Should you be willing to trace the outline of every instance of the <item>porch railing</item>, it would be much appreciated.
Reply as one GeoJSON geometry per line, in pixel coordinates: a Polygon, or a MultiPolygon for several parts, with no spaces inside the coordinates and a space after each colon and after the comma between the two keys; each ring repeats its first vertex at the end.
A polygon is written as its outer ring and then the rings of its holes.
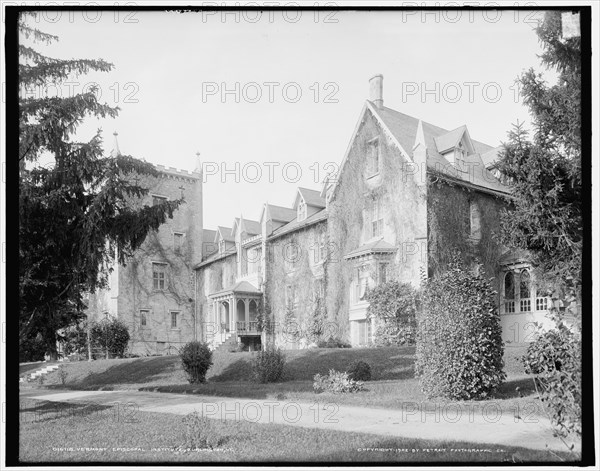
{"type": "Polygon", "coordinates": [[[259,333],[258,326],[258,322],[256,321],[245,322],[241,321],[243,322],[236,322],[236,329],[238,333],[240,332],[255,333],[259,333]]]}

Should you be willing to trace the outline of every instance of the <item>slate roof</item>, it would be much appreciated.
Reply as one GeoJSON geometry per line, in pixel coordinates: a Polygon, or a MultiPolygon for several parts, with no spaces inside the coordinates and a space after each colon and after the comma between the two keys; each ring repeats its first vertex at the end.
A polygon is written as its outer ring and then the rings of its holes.
{"type": "MultiPolygon", "coordinates": [[[[469,172],[462,172],[456,169],[438,150],[436,138],[449,134],[447,130],[423,121],[422,123],[425,142],[427,149],[427,164],[428,170],[437,173],[457,182],[470,185],[495,192],[506,194],[510,194],[510,189],[502,183],[486,169],[480,154],[489,152],[493,147],[475,140],[471,140],[476,153],[468,156],[465,160],[468,164],[469,172]]],[[[369,101],[370,109],[378,116],[401,146],[409,155],[415,142],[419,120],[415,118],[388,108],[379,109],[369,101]]]]}
{"type": "MultiPolygon", "coordinates": [[[[326,203],[325,199],[321,196],[321,192],[318,190],[314,190],[301,187],[298,187],[298,191],[302,196],[304,200],[307,205],[319,208],[326,208],[326,203]]],[[[294,206],[296,206],[297,200],[296,198],[296,202],[294,206]]]]}
{"type": "Polygon", "coordinates": [[[496,163],[499,156],[499,152],[502,150],[502,146],[498,146],[498,147],[492,149],[487,152],[483,153],[481,156],[483,162],[487,169],[494,167],[496,163]]]}
{"type": "Polygon", "coordinates": [[[398,249],[396,247],[380,238],[380,239],[375,240],[367,243],[350,252],[344,256],[345,259],[354,258],[364,255],[372,254],[377,253],[389,253],[394,252],[398,249]]]}
{"type": "Polygon", "coordinates": [[[294,209],[268,204],[268,210],[272,220],[280,222],[290,222],[296,217],[297,213],[294,209]]]}
{"type": "Polygon", "coordinates": [[[448,132],[447,133],[437,137],[434,137],[434,141],[438,152],[443,153],[449,150],[454,148],[458,143],[462,137],[466,130],[466,126],[463,125],[458,128],[448,132]]]}
{"type": "Polygon", "coordinates": [[[204,229],[202,232],[202,257],[203,259],[209,255],[215,252],[218,248],[215,243],[216,231],[214,230],[204,229]]]}
{"type": "Polygon", "coordinates": [[[233,229],[222,226],[217,226],[218,230],[225,241],[231,242],[235,242],[235,238],[232,234],[232,230],[233,229]]]}
{"type": "Polygon", "coordinates": [[[299,222],[296,218],[292,221],[274,230],[270,237],[267,239],[271,240],[289,233],[302,228],[308,226],[318,223],[318,222],[326,220],[328,216],[328,213],[326,209],[322,209],[303,220],[299,222]]]}
{"type": "MultiPolygon", "coordinates": [[[[244,223],[244,227],[247,233],[252,235],[256,235],[261,233],[261,226],[259,222],[255,221],[249,220],[245,218],[243,219],[244,223]]],[[[235,225],[239,224],[240,218],[235,218],[235,225]]]]}

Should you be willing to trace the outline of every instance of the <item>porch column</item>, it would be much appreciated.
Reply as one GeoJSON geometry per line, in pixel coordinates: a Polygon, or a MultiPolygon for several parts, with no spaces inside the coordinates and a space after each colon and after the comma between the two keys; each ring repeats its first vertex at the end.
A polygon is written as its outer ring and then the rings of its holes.
{"type": "Polygon", "coordinates": [[[245,307],[245,317],[246,327],[249,331],[250,314],[249,313],[249,299],[247,298],[244,299],[245,307]]]}
{"type": "Polygon", "coordinates": [[[231,302],[230,306],[232,306],[232,308],[230,308],[230,329],[231,333],[236,331],[236,327],[237,305],[237,301],[235,295],[231,295],[231,302]]]}

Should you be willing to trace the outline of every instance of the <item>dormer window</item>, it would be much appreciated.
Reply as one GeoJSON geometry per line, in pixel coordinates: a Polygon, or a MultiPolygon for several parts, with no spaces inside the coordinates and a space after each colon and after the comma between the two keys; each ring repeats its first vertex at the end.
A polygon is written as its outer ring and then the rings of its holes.
{"type": "Polygon", "coordinates": [[[219,251],[220,253],[224,253],[225,251],[225,241],[224,239],[220,239],[219,242],[219,251]]]}
{"type": "Polygon", "coordinates": [[[367,177],[375,176],[380,173],[380,163],[381,165],[380,153],[379,138],[375,138],[367,142],[367,177]]]}
{"type": "Polygon", "coordinates": [[[304,200],[301,200],[298,205],[297,213],[297,217],[298,221],[301,221],[307,218],[307,209],[306,204],[304,200]]]}

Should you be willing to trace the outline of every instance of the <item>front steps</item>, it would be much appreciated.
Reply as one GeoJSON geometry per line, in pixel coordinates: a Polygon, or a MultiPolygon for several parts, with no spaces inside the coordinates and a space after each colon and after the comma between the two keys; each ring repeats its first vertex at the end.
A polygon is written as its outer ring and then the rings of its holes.
{"type": "Polygon", "coordinates": [[[27,382],[36,380],[38,378],[58,369],[60,365],[52,364],[34,371],[33,373],[29,373],[20,377],[18,382],[27,382]]]}

